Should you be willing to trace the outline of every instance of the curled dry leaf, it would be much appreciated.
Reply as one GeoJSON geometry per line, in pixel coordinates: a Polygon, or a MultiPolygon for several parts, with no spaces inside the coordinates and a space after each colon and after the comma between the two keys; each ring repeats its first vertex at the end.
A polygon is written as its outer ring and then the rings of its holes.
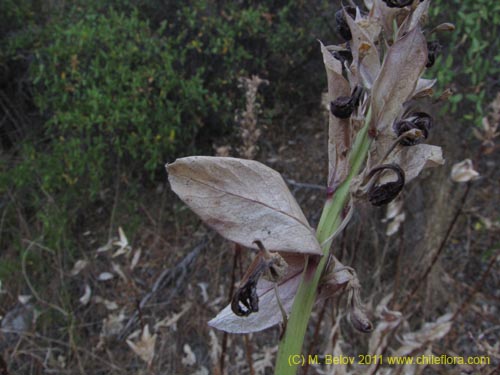
{"type": "Polygon", "coordinates": [[[149,326],[150,325],[146,324],[143,330],[140,340],[136,342],[132,342],[131,340],[127,340],[127,343],[134,352],[137,355],[150,366],[154,358],[155,352],[155,345],[157,336],[156,334],[152,335],[149,330],[149,326]]]}
{"type": "Polygon", "coordinates": [[[73,269],[70,271],[70,275],[73,276],[75,276],[79,274],[89,263],[88,261],[84,260],[78,260],[74,265],[73,269]]]}
{"type": "Polygon", "coordinates": [[[379,132],[383,132],[396,118],[403,108],[403,103],[409,100],[415,89],[427,62],[427,47],[426,40],[419,27],[416,27],[392,45],[389,49],[385,57],[380,71],[373,85],[372,96],[372,119],[375,123],[375,127],[379,132]]]}
{"type": "Polygon", "coordinates": [[[85,306],[86,305],[89,303],[91,296],[92,292],[90,286],[87,284],[86,283],[84,293],[80,299],[79,300],[80,303],[85,306]]]}
{"type": "Polygon", "coordinates": [[[456,182],[467,182],[475,180],[479,178],[479,173],[475,170],[474,170],[472,161],[470,159],[466,159],[461,162],[454,164],[452,168],[451,175],[451,179],[456,182]]]}
{"type": "Polygon", "coordinates": [[[321,250],[314,233],[297,203],[279,173],[256,161],[222,157],[195,156],[178,159],[167,166],[171,187],[176,194],[208,225],[217,231],[224,237],[243,246],[257,249],[253,241],[260,240],[268,251],[283,251],[321,255],[321,250]]]}
{"type": "Polygon", "coordinates": [[[184,354],[184,356],[181,360],[181,362],[185,365],[191,366],[195,364],[196,362],[196,357],[189,344],[184,344],[183,348],[184,354]]]}

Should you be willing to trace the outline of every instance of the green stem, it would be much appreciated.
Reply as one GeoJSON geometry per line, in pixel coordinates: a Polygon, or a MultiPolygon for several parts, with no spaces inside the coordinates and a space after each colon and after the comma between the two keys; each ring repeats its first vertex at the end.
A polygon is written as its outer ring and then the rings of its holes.
{"type": "Polygon", "coordinates": [[[323,255],[312,278],[305,278],[303,274],[293,305],[284,336],[279,347],[275,371],[275,375],[294,375],[298,367],[302,365],[304,357],[300,356],[308,323],[317,294],[317,288],[327,262],[332,239],[323,244],[335,231],[341,223],[341,214],[350,196],[349,190],[352,179],[359,173],[368,153],[372,139],[368,135],[368,129],[371,117],[371,110],[369,110],[363,127],[358,134],[352,148],[350,161],[351,169],[346,179],[338,188],[333,197],[328,198],[324,206],[317,230],[317,238],[322,247],[323,255]]]}

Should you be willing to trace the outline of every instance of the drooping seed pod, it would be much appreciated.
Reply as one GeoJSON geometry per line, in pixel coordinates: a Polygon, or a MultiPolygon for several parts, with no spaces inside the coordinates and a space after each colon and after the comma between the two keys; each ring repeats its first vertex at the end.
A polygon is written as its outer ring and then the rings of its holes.
{"type": "Polygon", "coordinates": [[[254,312],[259,312],[259,301],[256,289],[257,280],[252,279],[247,281],[242,287],[238,288],[231,301],[231,308],[234,313],[239,316],[247,316],[254,312]]]}
{"type": "Polygon", "coordinates": [[[411,5],[413,2],[413,0],[383,0],[389,8],[402,8],[411,5]]]}
{"type": "Polygon", "coordinates": [[[370,202],[375,206],[381,206],[387,204],[397,197],[403,188],[405,181],[405,176],[404,172],[401,167],[396,164],[384,164],[377,167],[373,168],[370,172],[367,177],[370,178],[376,174],[381,172],[385,170],[391,170],[396,173],[397,177],[397,181],[392,181],[379,185],[374,184],[368,191],[368,197],[370,202]]]}
{"type": "Polygon", "coordinates": [[[414,112],[404,119],[396,122],[393,127],[394,130],[397,136],[400,137],[405,133],[413,129],[417,129],[421,131],[422,137],[405,137],[401,139],[399,143],[404,146],[412,146],[422,142],[423,140],[428,138],[429,132],[433,125],[433,121],[431,116],[424,112],[414,112]]]}
{"type": "Polygon", "coordinates": [[[427,43],[428,55],[428,60],[425,67],[429,68],[433,66],[435,62],[435,60],[442,48],[439,42],[437,41],[432,41],[427,43]]]}
{"type": "Polygon", "coordinates": [[[356,9],[351,6],[347,6],[342,9],[338,10],[335,14],[336,27],[336,31],[344,40],[348,41],[352,39],[352,35],[348,24],[345,17],[344,10],[353,18],[356,16],[356,9]]]}
{"type": "Polygon", "coordinates": [[[344,96],[339,97],[334,101],[330,105],[330,109],[333,115],[339,118],[344,119],[349,118],[354,110],[359,104],[363,91],[362,86],[357,86],[353,91],[352,95],[350,97],[344,96]]]}

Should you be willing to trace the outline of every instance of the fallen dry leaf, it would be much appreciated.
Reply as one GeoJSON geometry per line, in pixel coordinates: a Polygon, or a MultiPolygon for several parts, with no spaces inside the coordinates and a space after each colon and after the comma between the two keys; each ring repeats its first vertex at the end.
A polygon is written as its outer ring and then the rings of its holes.
{"type": "Polygon", "coordinates": [[[473,167],[472,161],[470,159],[466,159],[461,162],[454,164],[452,168],[451,175],[451,179],[456,182],[467,182],[475,180],[479,178],[479,174],[473,167]]]}
{"type": "Polygon", "coordinates": [[[137,355],[150,366],[151,366],[155,353],[155,345],[157,336],[156,334],[152,335],[149,330],[149,326],[150,325],[146,324],[143,330],[140,340],[136,342],[132,342],[131,340],[127,340],[127,343],[134,352],[137,355]]]}

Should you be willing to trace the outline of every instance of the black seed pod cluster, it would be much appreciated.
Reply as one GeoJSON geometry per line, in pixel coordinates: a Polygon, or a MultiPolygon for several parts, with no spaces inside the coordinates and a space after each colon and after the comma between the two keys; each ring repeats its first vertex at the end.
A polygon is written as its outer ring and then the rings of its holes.
{"type": "Polygon", "coordinates": [[[433,127],[433,122],[432,117],[428,114],[424,112],[414,112],[404,119],[396,122],[393,127],[396,134],[399,137],[406,132],[413,129],[417,129],[421,131],[423,137],[419,138],[410,137],[406,137],[400,140],[400,144],[404,146],[412,146],[420,143],[423,139],[427,139],[429,134],[430,129],[433,127]]]}
{"type": "Polygon", "coordinates": [[[384,164],[379,166],[372,169],[368,175],[368,178],[372,177],[375,173],[378,173],[388,169],[394,171],[397,176],[397,180],[393,181],[380,185],[373,185],[368,192],[368,197],[370,202],[375,206],[380,206],[385,205],[395,199],[404,187],[405,180],[405,176],[404,172],[401,167],[396,164],[384,164]]]}
{"type": "Polygon", "coordinates": [[[333,115],[339,118],[344,119],[349,118],[354,110],[359,104],[360,100],[363,90],[361,86],[357,86],[353,91],[352,95],[350,97],[344,96],[339,97],[334,101],[330,105],[330,109],[333,115]]]}
{"type": "Polygon", "coordinates": [[[433,66],[435,62],[436,57],[440,52],[442,47],[438,41],[432,41],[427,43],[428,55],[428,59],[426,65],[427,69],[433,66]]]}
{"type": "Polygon", "coordinates": [[[403,8],[403,7],[411,5],[413,2],[413,0],[383,0],[386,4],[388,7],[395,8],[403,8]]]}
{"type": "Polygon", "coordinates": [[[352,35],[348,24],[345,17],[344,10],[353,18],[356,16],[356,9],[351,6],[347,6],[342,9],[338,10],[335,14],[336,26],[336,31],[344,40],[348,41],[352,39],[352,35]]]}

